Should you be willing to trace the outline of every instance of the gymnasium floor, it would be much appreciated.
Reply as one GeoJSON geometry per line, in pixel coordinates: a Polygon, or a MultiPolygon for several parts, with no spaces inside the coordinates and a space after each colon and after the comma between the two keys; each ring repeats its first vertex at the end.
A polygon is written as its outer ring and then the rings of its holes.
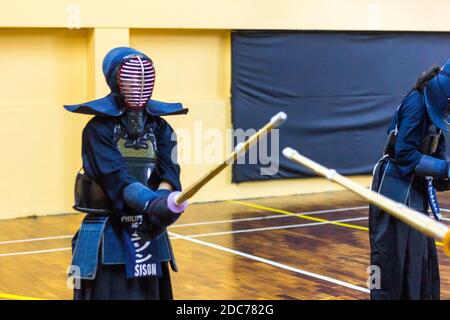
{"type": "MultiPolygon", "coordinates": [[[[175,299],[369,299],[366,285],[369,250],[367,226],[367,203],[346,191],[309,195],[271,198],[192,205],[169,231],[180,271],[172,274],[175,299]]],[[[0,221],[0,299],[21,299],[28,298],[53,299],[71,299],[71,290],[67,288],[65,275],[70,261],[70,239],[78,228],[84,215],[78,214],[65,215],[0,221]]],[[[439,246],[442,299],[450,299],[450,261],[439,246]]],[[[439,196],[444,216],[450,218],[450,194],[446,193],[439,196]]]]}

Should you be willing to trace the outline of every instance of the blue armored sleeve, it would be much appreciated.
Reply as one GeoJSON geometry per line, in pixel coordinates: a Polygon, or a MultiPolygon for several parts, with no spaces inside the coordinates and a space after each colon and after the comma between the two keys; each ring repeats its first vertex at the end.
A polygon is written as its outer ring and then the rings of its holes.
{"type": "MultiPolygon", "coordinates": [[[[446,147],[445,138],[443,134],[441,134],[439,140],[437,149],[434,155],[433,153],[433,156],[437,158],[445,161],[448,163],[450,159],[446,152],[446,147]]],[[[449,190],[450,186],[450,182],[448,178],[449,177],[445,177],[440,179],[435,179],[433,180],[433,184],[436,190],[441,192],[449,190]]]]}
{"type": "Polygon", "coordinates": [[[448,165],[446,161],[429,156],[423,155],[415,169],[415,173],[419,176],[425,177],[428,176],[438,178],[448,178],[449,175],[448,170],[448,165]]]}

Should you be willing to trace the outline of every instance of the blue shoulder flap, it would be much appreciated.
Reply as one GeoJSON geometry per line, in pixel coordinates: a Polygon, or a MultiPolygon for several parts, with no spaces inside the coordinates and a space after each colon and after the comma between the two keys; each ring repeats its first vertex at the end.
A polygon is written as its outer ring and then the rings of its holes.
{"type": "MultiPolygon", "coordinates": [[[[115,96],[111,93],[103,98],[80,104],[70,105],[64,105],[64,108],[70,112],[95,115],[116,117],[119,116],[125,112],[125,108],[120,108],[115,96]]],[[[189,110],[183,107],[182,103],[168,103],[150,99],[146,107],[147,112],[151,115],[156,116],[187,114],[189,110]]]]}

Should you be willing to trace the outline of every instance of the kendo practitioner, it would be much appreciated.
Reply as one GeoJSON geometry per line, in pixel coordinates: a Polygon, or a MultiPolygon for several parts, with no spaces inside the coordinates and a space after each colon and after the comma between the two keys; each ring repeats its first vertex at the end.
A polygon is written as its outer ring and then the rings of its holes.
{"type": "Polygon", "coordinates": [[[146,55],[132,48],[120,47],[111,50],[105,57],[103,63],[103,72],[112,93],[101,99],[75,105],[65,105],[66,109],[72,112],[95,115],[85,126],[82,136],[82,154],[83,170],[78,173],[75,185],[75,209],[87,214],[72,241],[73,256],[70,273],[79,281],[75,281],[74,300],[103,299],[173,299],[168,263],[174,271],[178,271],[166,228],[175,221],[187,205],[175,206],[169,200],[181,189],[180,178],[180,169],[176,159],[176,141],[171,127],[161,116],[188,113],[180,103],[165,103],[151,99],[155,78],[155,72],[152,60],[146,55]]]}
{"type": "MultiPolygon", "coordinates": [[[[450,85],[450,59],[442,68],[436,67],[425,73],[418,79],[416,84],[403,100],[397,109],[388,129],[388,139],[383,156],[374,169],[372,189],[377,192],[427,215],[430,208],[435,219],[440,221],[440,214],[435,191],[448,191],[450,170],[443,132],[448,132],[447,119],[449,111],[450,85]]],[[[435,241],[372,205],[369,209],[369,230],[371,250],[371,265],[380,267],[380,288],[372,288],[370,294],[372,299],[440,299],[440,282],[438,260],[435,241]]]]}

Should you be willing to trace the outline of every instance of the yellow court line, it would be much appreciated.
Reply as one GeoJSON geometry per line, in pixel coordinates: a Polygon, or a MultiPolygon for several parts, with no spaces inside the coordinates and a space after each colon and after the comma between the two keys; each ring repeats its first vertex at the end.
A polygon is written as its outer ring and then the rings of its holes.
{"type": "Polygon", "coordinates": [[[45,299],[32,297],[16,295],[12,294],[0,293],[0,297],[1,299],[18,300],[47,300],[45,299]]]}
{"type": "Polygon", "coordinates": [[[291,215],[299,218],[320,222],[324,222],[348,228],[357,229],[361,230],[368,231],[368,228],[351,224],[344,223],[338,222],[333,222],[333,221],[315,217],[312,217],[308,215],[298,214],[291,212],[279,209],[269,207],[242,201],[228,200],[228,202],[232,203],[239,204],[250,207],[267,211],[279,213],[287,215],[291,215]]]}
{"type": "MultiPolygon", "coordinates": [[[[274,208],[242,201],[231,200],[227,200],[227,202],[238,204],[250,207],[267,211],[279,213],[293,216],[304,219],[316,221],[321,222],[326,222],[329,224],[337,225],[343,227],[360,230],[366,231],[370,230],[368,228],[356,225],[338,222],[334,222],[329,220],[313,217],[307,215],[294,213],[284,210],[274,208]]],[[[443,242],[435,242],[439,246],[443,246],[443,242]]]]}

